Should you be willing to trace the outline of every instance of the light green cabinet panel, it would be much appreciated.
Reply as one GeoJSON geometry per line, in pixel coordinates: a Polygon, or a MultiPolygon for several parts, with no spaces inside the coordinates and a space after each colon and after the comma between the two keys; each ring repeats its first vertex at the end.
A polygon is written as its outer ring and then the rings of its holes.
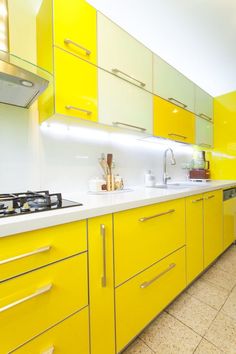
{"type": "Polygon", "coordinates": [[[192,112],[194,112],[194,83],[187,78],[163,60],[158,56],[154,54],[153,57],[153,90],[154,94],[155,94],[192,112]]]}
{"type": "Polygon", "coordinates": [[[116,125],[123,128],[130,128],[137,131],[141,131],[153,134],[153,103],[152,94],[138,87],[118,78],[115,76],[105,71],[100,69],[98,75],[99,88],[98,89],[99,95],[98,99],[99,103],[99,122],[105,124],[112,125],[116,125]]]}
{"type": "Polygon", "coordinates": [[[98,28],[98,66],[109,71],[114,73],[121,78],[130,82],[149,91],[152,91],[152,52],[142,44],[102,14],[98,12],[97,24],[98,28]]]}
{"type": "Polygon", "coordinates": [[[197,86],[195,86],[195,113],[199,116],[203,118],[207,119],[211,121],[213,120],[213,97],[211,96],[199,87],[197,86]]]}
{"type": "Polygon", "coordinates": [[[207,120],[196,116],[195,118],[196,124],[196,144],[203,147],[209,148],[213,146],[213,139],[214,127],[213,123],[207,120]]]}

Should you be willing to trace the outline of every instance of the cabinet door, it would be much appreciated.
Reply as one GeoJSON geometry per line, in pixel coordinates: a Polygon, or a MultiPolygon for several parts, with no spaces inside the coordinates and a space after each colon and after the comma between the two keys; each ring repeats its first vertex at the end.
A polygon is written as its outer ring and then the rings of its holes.
{"type": "Polygon", "coordinates": [[[60,49],[55,48],[55,92],[55,105],[56,113],[72,116],[92,121],[97,121],[97,68],[83,60],[60,49]]]}
{"type": "Polygon", "coordinates": [[[222,190],[218,191],[209,192],[204,194],[204,266],[205,268],[213,262],[223,251],[223,201],[222,190]]]}
{"type": "Polygon", "coordinates": [[[96,10],[84,0],[71,0],[70,2],[58,0],[53,0],[54,6],[54,44],[81,57],[82,58],[91,62],[96,63],[96,10]]]}
{"type": "Polygon", "coordinates": [[[191,283],[203,270],[203,195],[196,195],[186,198],[186,257],[187,279],[187,284],[191,283]]]}
{"type": "Polygon", "coordinates": [[[102,70],[99,70],[99,122],[102,123],[112,125],[119,125],[120,127],[129,128],[139,131],[147,132],[152,134],[153,106],[152,94],[116,77],[116,76],[102,70]]]}
{"type": "Polygon", "coordinates": [[[187,143],[195,143],[195,119],[194,114],[179,107],[159,97],[154,96],[154,135],[174,140],[181,141],[187,143]]]}
{"type": "Polygon", "coordinates": [[[115,330],[114,307],[114,288],[113,265],[113,247],[112,216],[110,215],[94,218],[88,220],[89,261],[89,270],[90,322],[91,346],[91,354],[115,354],[115,330]]]}
{"type": "Polygon", "coordinates": [[[211,96],[199,87],[197,86],[195,86],[195,113],[199,116],[208,120],[211,121],[213,120],[213,97],[211,96]]]}
{"type": "Polygon", "coordinates": [[[213,133],[214,125],[208,120],[196,116],[195,118],[196,126],[196,144],[200,146],[209,148],[213,146],[213,133]]]}
{"type": "Polygon", "coordinates": [[[235,233],[236,229],[235,231],[236,205],[236,199],[235,197],[233,198],[223,202],[224,214],[224,250],[226,249],[234,242],[236,234],[235,233]]]}
{"type": "Polygon", "coordinates": [[[158,56],[154,54],[153,65],[153,90],[155,94],[178,105],[183,108],[185,108],[190,111],[194,113],[194,83],[188,79],[183,75],[163,60],[158,56]]]}
{"type": "Polygon", "coordinates": [[[152,52],[121,28],[100,13],[98,13],[98,65],[102,68],[114,73],[120,77],[129,81],[134,84],[135,84],[152,92],[152,52]]]}

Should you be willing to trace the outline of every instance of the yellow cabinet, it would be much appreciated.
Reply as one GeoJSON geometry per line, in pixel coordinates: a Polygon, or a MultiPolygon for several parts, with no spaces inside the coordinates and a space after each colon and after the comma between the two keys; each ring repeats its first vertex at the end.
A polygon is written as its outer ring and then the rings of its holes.
{"type": "Polygon", "coordinates": [[[181,247],[185,244],[185,199],[179,199],[172,201],[153,205],[129,210],[120,212],[114,214],[114,225],[115,281],[116,286],[124,282],[128,279],[137,274],[167,255],[181,247]]]}
{"type": "Polygon", "coordinates": [[[167,257],[133,278],[116,289],[116,324],[117,346],[117,352],[119,352],[150,322],[186,287],[185,260],[185,247],[184,247],[167,257]]]}
{"type": "Polygon", "coordinates": [[[222,190],[204,193],[204,266],[205,268],[211,264],[223,251],[223,199],[222,190]]]}
{"type": "Polygon", "coordinates": [[[195,143],[195,119],[194,114],[184,109],[161,98],[157,96],[154,96],[154,135],[187,143],[195,143]]]}
{"type": "Polygon", "coordinates": [[[236,204],[235,191],[234,189],[224,190],[224,201],[223,205],[224,217],[224,228],[223,247],[225,251],[235,240],[235,231],[236,231],[235,227],[236,209],[236,204]]]}
{"type": "Polygon", "coordinates": [[[59,323],[59,324],[43,333],[13,352],[11,353],[20,354],[68,354],[66,353],[73,354],[89,354],[89,334],[88,311],[88,306],[82,310],[63,321],[59,323]]]}
{"type": "Polygon", "coordinates": [[[113,233],[112,216],[109,215],[88,219],[88,231],[89,253],[89,270],[90,322],[91,346],[91,354],[115,354],[115,324],[114,301],[114,286],[113,263],[113,233]]]}
{"type": "Polygon", "coordinates": [[[0,353],[5,354],[23,344],[27,341],[81,309],[88,304],[87,271],[87,253],[81,254],[25,274],[6,281],[0,284],[0,353]]]}
{"type": "Polygon", "coordinates": [[[186,198],[186,258],[187,280],[187,284],[191,283],[203,270],[203,196],[201,193],[200,195],[196,195],[186,198]]]}

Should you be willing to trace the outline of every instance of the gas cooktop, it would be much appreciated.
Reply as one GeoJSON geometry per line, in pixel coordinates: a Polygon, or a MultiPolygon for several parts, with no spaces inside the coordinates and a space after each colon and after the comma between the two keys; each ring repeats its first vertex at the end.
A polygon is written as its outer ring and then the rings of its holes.
{"type": "Polygon", "coordinates": [[[0,218],[4,217],[13,216],[32,213],[38,212],[58,209],[71,207],[76,206],[82,206],[82,204],[70,200],[62,199],[61,193],[56,193],[50,194],[49,191],[38,191],[34,192],[28,191],[24,193],[18,193],[0,194],[0,218]]]}

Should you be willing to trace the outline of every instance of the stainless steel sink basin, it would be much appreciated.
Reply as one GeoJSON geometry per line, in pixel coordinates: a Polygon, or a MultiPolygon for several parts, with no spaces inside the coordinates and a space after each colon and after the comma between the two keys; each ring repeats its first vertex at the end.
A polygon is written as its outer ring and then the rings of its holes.
{"type": "Polygon", "coordinates": [[[190,184],[185,183],[187,184],[181,183],[174,183],[170,184],[162,185],[158,185],[151,187],[148,188],[163,189],[183,189],[195,187],[197,187],[200,185],[192,184],[188,183],[190,184]]]}

